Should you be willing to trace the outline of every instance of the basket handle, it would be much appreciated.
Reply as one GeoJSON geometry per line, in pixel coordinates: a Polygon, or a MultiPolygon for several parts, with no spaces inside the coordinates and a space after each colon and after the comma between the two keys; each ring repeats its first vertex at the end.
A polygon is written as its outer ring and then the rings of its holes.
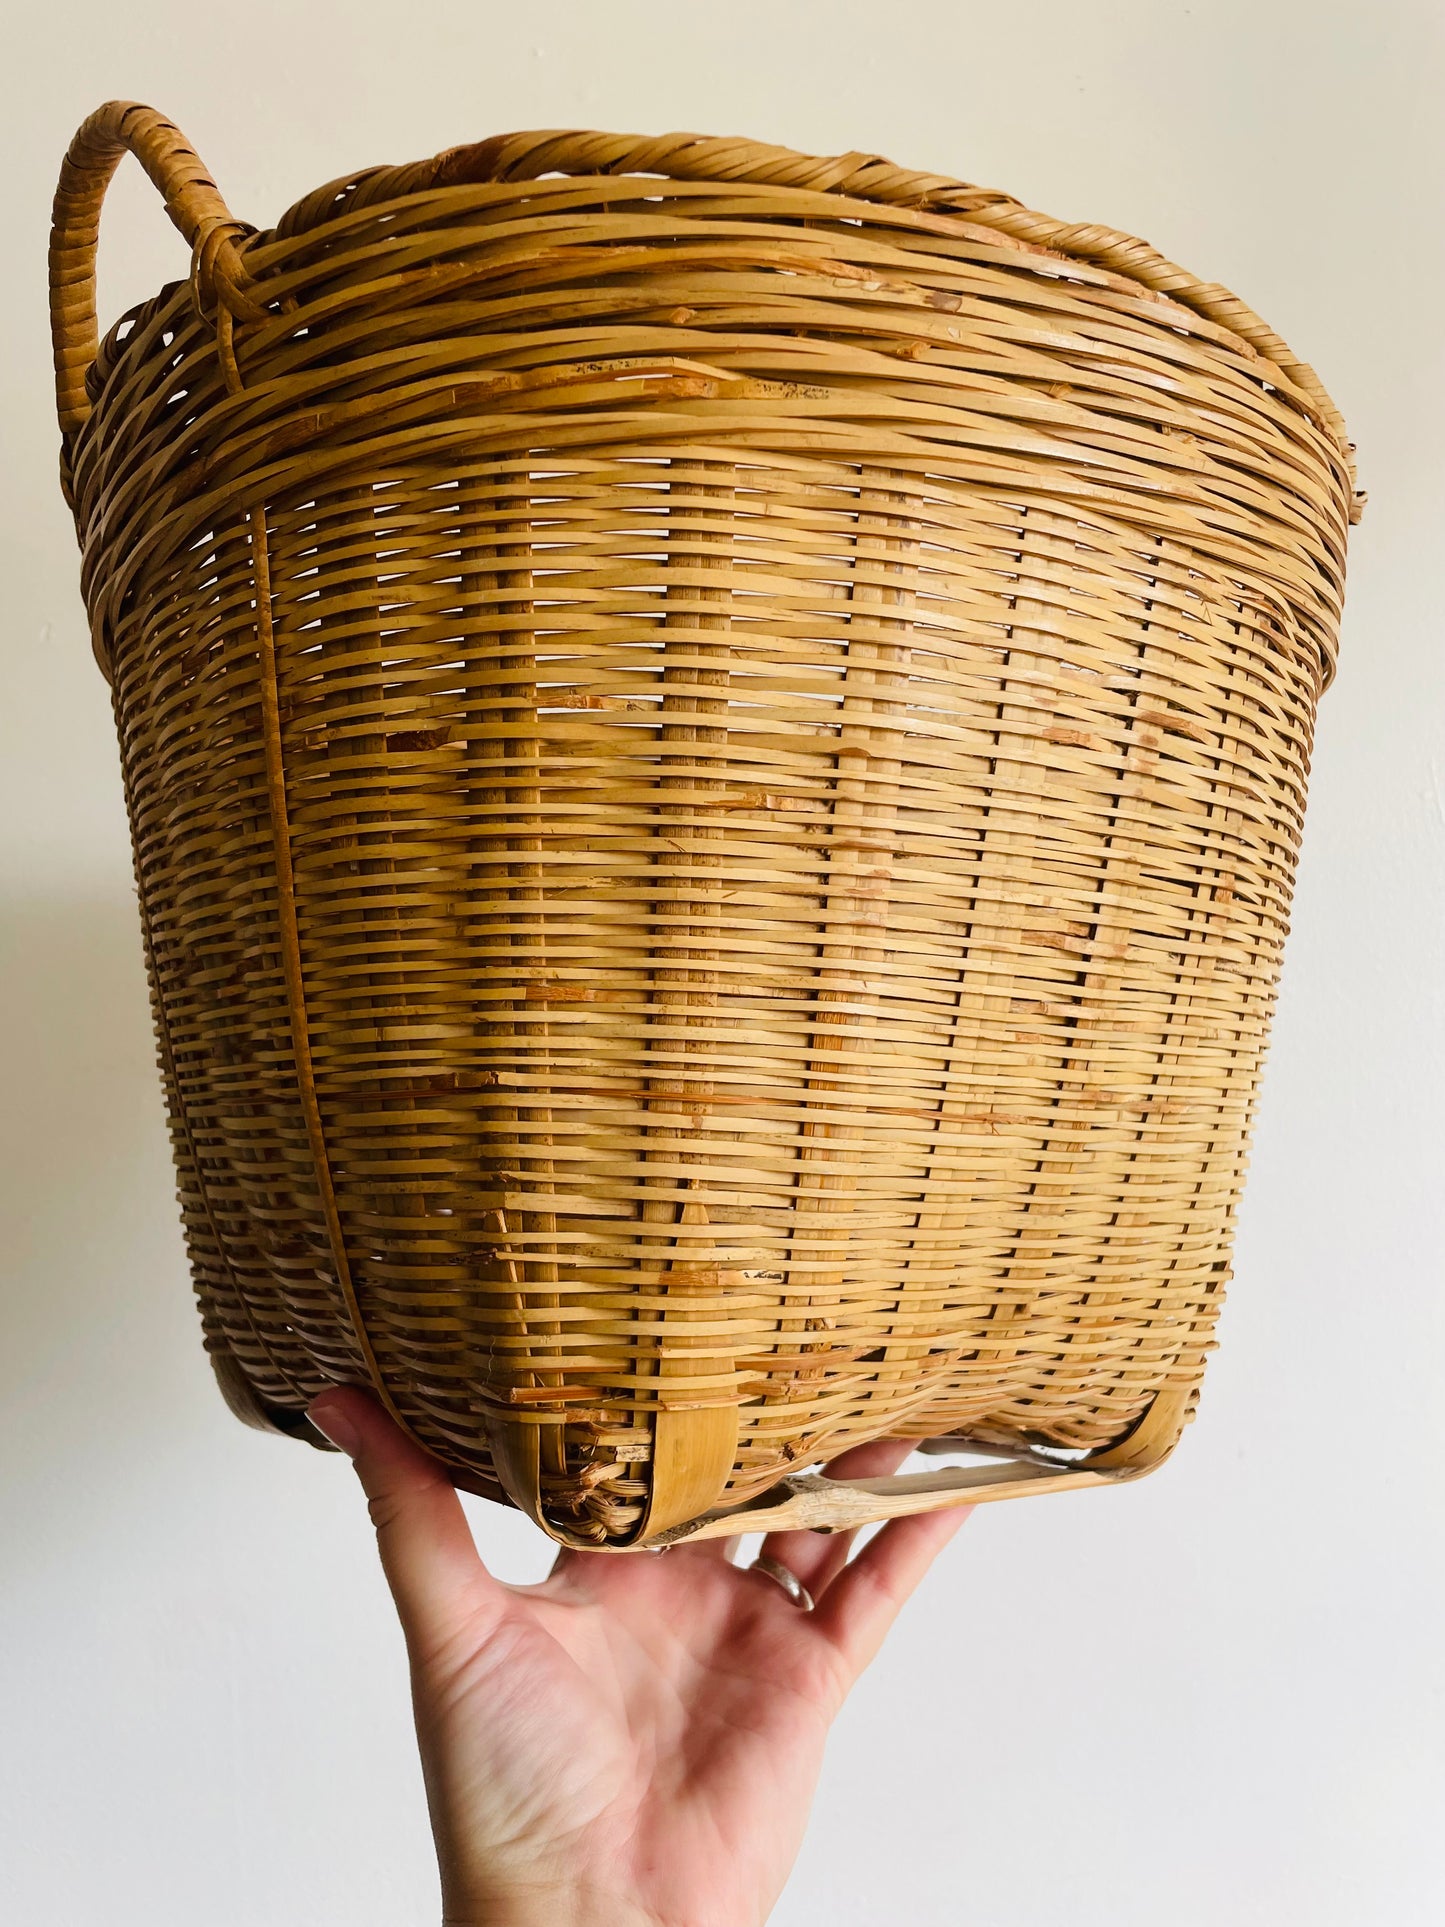
{"type": "Polygon", "coordinates": [[[134,154],[165,199],[167,213],[192,250],[192,284],[201,312],[210,312],[218,301],[238,319],[259,320],[266,311],[249,295],[250,282],[235,242],[254,230],[233,217],[198,155],[174,124],[151,109],[135,102],[111,101],[94,112],[77,131],[63,163],[54,201],[49,256],[49,295],[58,416],[63,437],[71,437],[90,416],[85,379],[99,349],[94,282],[101,204],[117,165],[126,152],[134,154]]]}
{"type": "Polygon", "coordinates": [[[883,1520],[960,1505],[1123,1482],[1140,1477],[1160,1464],[1177,1444],[1189,1412],[1190,1393],[1169,1391],[1158,1393],[1138,1423],[1120,1441],[1071,1463],[1021,1453],[1009,1463],[978,1464],[904,1476],[836,1480],[817,1473],[791,1476],[750,1502],[715,1512],[646,1540],[652,1547],[746,1533],[804,1530],[845,1531],[883,1520]]]}

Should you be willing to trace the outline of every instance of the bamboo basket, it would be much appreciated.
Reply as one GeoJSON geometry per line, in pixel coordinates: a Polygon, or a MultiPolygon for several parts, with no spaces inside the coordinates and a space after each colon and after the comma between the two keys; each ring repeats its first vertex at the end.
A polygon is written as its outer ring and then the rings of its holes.
{"type": "Polygon", "coordinates": [[[825,160],[736,139],[517,133],[328,184],[261,233],[235,219],[177,128],[141,105],[110,103],[76,135],[56,197],[50,280],[64,470],[97,657],[112,686],[182,1211],[208,1351],[239,1416],[317,1442],[303,1409],[330,1382],[365,1383],[466,1488],[516,1504],[563,1544],[620,1548],[783,1525],[835,1527],[940,1505],[1115,1482],[1158,1464],[1191,1414],[1221,1300],[1292,888],[1316,700],[1332,674],[1353,492],[1351,445],[1319,381],[1249,309],[1128,237],[860,153],[825,160]],[[97,340],[93,264],[103,191],[125,150],[139,158],[193,252],[192,270],[97,340]],[[879,1436],[931,1441],[985,1456],[921,1476],[843,1483],[806,1468],[879,1436]]]}

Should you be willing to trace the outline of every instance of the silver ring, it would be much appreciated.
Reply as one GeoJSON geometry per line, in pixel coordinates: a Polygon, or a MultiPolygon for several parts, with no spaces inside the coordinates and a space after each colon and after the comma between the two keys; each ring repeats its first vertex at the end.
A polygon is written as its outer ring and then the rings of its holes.
{"type": "Polygon", "coordinates": [[[761,1573],[776,1583],[784,1592],[792,1604],[804,1612],[813,1611],[815,1600],[794,1573],[779,1562],[769,1557],[759,1556],[748,1570],[761,1573]]]}

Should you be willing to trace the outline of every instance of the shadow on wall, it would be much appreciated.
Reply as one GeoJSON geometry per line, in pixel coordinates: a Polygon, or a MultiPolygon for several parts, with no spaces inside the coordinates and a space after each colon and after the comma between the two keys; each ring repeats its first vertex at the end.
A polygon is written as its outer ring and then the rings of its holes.
{"type": "Polygon", "coordinates": [[[11,900],[0,914],[0,1054],[7,1092],[0,1129],[0,1458],[12,1471],[0,1491],[2,1509],[27,1513],[10,1547],[17,1553],[52,1531],[78,1532],[71,1483],[113,1485],[115,1454],[145,1453],[178,1423],[195,1423],[196,1408],[215,1399],[189,1290],[152,1036],[137,911],[131,895],[110,898],[11,900]]]}

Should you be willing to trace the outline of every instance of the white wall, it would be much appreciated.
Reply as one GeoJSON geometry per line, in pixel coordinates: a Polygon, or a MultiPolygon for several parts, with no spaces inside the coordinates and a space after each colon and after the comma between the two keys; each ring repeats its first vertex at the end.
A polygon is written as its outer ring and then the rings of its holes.
{"type": "MultiPolygon", "coordinates": [[[[1305,862],[1233,1291],[1201,1418],[1170,1468],[1143,1486],[988,1510],[955,1543],[842,1721],[804,1856],[778,1922],[979,1927],[1426,1927],[1445,1918],[1440,1402],[1445,1355],[1441,1159],[1445,653],[1438,610],[1442,533],[1442,32],[1432,0],[1035,0],[1015,8],[953,0],[412,5],[58,0],[12,9],[0,197],[6,458],[0,471],[4,753],[1,822],[4,1324],[0,1353],[0,1919],[46,1927],[406,1927],[435,1920],[433,1876],[396,1634],[347,1468],[235,1425],[210,1386],[189,1301],[151,1050],[111,721],[82,620],[72,536],[55,484],[43,289],[49,192],[73,126],[107,96],[133,95],[180,119],[242,214],[262,223],[342,169],[529,125],[743,132],[824,153],[855,147],[1003,187],[1053,213],[1121,225],[1244,295],[1321,371],[1352,425],[1373,502],[1355,541],[1341,673],[1323,708],[1305,862]]],[[[137,169],[126,167],[106,212],[104,315],[184,269],[183,252],[137,169]]],[[[483,1549],[509,1577],[538,1573],[545,1547],[516,1517],[476,1507],[483,1549]]]]}

